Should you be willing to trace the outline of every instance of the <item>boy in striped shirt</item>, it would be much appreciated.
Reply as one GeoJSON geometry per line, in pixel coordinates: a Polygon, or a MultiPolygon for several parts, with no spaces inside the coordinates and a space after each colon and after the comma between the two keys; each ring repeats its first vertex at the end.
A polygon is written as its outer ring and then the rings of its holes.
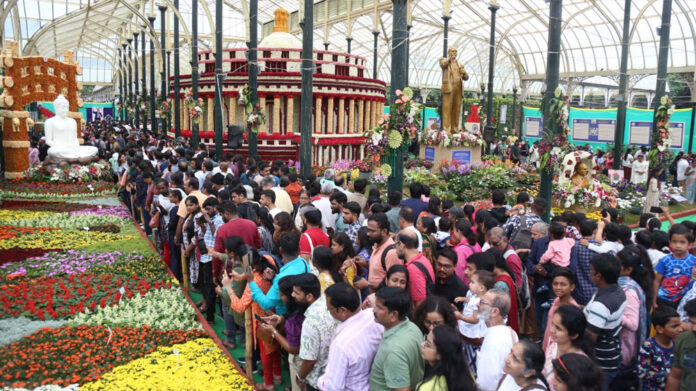
{"type": "Polygon", "coordinates": [[[621,347],[620,334],[626,299],[624,292],[617,284],[621,268],[620,261],[613,255],[605,253],[595,255],[590,262],[590,277],[598,289],[596,293],[584,308],[584,312],[587,319],[587,330],[595,345],[595,352],[597,364],[605,371],[605,383],[603,389],[607,390],[613,379],[617,376],[621,362],[621,347]]]}

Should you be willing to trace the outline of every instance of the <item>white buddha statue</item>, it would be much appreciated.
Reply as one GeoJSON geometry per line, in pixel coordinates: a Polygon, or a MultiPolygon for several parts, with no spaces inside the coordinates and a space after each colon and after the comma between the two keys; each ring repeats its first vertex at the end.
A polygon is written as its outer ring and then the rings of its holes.
{"type": "Polygon", "coordinates": [[[55,116],[45,121],[45,130],[46,144],[49,145],[48,156],[61,159],[76,159],[95,157],[99,151],[95,146],[80,146],[77,136],[77,124],[75,120],[71,118],[67,118],[67,114],[69,110],[69,103],[65,97],[61,94],[54,101],[55,116]]]}

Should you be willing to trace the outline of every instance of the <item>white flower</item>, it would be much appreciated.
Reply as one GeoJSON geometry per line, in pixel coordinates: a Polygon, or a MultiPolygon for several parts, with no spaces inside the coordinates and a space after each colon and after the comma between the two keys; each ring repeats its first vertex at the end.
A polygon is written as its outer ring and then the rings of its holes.
{"type": "Polygon", "coordinates": [[[599,207],[601,204],[601,199],[599,198],[597,198],[595,202],[595,207],[599,207]]]}
{"type": "Polygon", "coordinates": [[[382,138],[382,135],[378,133],[373,133],[372,136],[372,141],[375,146],[379,145],[380,142],[382,138]]]}
{"type": "Polygon", "coordinates": [[[572,205],[569,200],[566,200],[564,204],[565,209],[566,208],[570,208],[571,204],[572,205]]]}

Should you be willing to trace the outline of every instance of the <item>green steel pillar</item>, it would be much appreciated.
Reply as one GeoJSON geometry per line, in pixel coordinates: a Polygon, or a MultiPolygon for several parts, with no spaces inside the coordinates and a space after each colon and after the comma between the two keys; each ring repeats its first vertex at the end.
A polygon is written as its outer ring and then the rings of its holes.
{"type": "MultiPolygon", "coordinates": [[[[560,51],[562,24],[562,0],[550,0],[549,28],[547,56],[546,83],[546,88],[545,95],[543,99],[547,102],[544,106],[543,119],[544,128],[551,129],[554,133],[558,133],[558,127],[551,117],[549,101],[554,98],[555,91],[559,83],[560,51]]],[[[548,222],[550,218],[550,209],[552,198],[552,188],[554,177],[553,167],[549,166],[551,169],[546,168],[542,170],[539,196],[549,202],[548,203],[547,211],[542,218],[548,222]]]]}
{"type": "MultiPolygon", "coordinates": [[[[393,8],[392,48],[391,71],[391,85],[390,96],[391,100],[390,104],[394,102],[396,98],[396,91],[404,89],[407,85],[407,63],[408,52],[407,41],[408,37],[407,26],[407,9],[408,0],[392,0],[393,8]]],[[[388,179],[388,188],[389,192],[403,190],[403,148],[399,148],[391,151],[392,174],[388,179]]]]}
{"type": "Polygon", "coordinates": [[[628,66],[628,40],[630,32],[631,16],[630,16],[632,0],[625,0],[624,11],[621,60],[620,67],[619,92],[617,99],[617,119],[615,133],[615,138],[614,159],[613,168],[617,170],[622,168],[623,146],[627,110],[628,90],[627,86],[628,82],[627,68],[628,66]]]}
{"type": "Polygon", "coordinates": [[[490,138],[497,133],[496,128],[492,123],[493,115],[493,108],[494,104],[493,99],[493,90],[495,58],[495,37],[496,13],[499,7],[496,3],[492,3],[489,7],[491,14],[490,32],[489,51],[488,91],[488,99],[486,123],[484,134],[490,138]]]}
{"type": "MultiPolygon", "coordinates": [[[[146,72],[146,37],[147,25],[143,25],[143,30],[141,34],[141,55],[142,77],[142,95],[143,101],[145,100],[147,95],[146,72]]],[[[143,116],[143,127],[147,127],[147,119],[143,116]]]]}
{"type": "MultiPolygon", "coordinates": [[[[179,76],[180,78],[179,39],[179,20],[176,13],[174,13],[174,24],[173,28],[174,38],[174,44],[173,48],[174,52],[174,87],[173,108],[174,130],[176,139],[180,136],[181,126],[181,119],[180,114],[181,108],[179,76]]],[[[179,0],[174,0],[174,6],[178,12],[179,9],[179,0]]]]}
{"type": "MultiPolygon", "coordinates": [[[[257,62],[258,54],[257,50],[258,42],[258,0],[250,0],[249,7],[250,25],[255,28],[250,28],[248,47],[248,84],[251,91],[251,103],[253,108],[258,102],[258,66],[257,62]]],[[[248,153],[249,157],[258,158],[258,148],[257,133],[248,131],[248,153]]]]}
{"type": "Polygon", "coordinates": [[[349,37],[346,38],[347,46],[347,53],[351,54],[351,45],[353,38],[349,37]]]}
{"type": "MultiPolygon", "coordinates": [[[[160,23],[161,57],[161,71],[160,75],[161,79],[160,95],[162,99],[165,99],[167,94],[167,87],[168,81],[166,77],[166,26],[167,20],[166,15],[167,5],[161,5],[157,7],[159,8],[161,15],[160,23]]],[[[167,132],[169,129],[165,120],[163,118],[161,125],[162,125],[163,135],[166,137],[167,132]]]]}
{"type": "MultiPolygon", "coordinates": [[[[137,102],[139,95],[139,84],[138,53],[139,41],[138,39],[139,33],[135,32],[133,42],[134,40],[134,96],[135,102],[137,102]]],[[[139,108],[136,103],[135,117],[135,127],[139,129],[140,127],[140,119],[139,108]]]]}
{"type": "MultiPolygon", "coordinates": [[[[125,104],[123,90],[122,66],[121,48],[117,48],[118,57],[117,55],[118,63],[118,83],[119,101],[122,107],[124,107],[124,102],[125,104]]],[[[122,121],[123,119],[123,112],[121,107],[118,112],[118,115],[122,121]]]]}
{"type": "MultiPolygon", "coordinates": [[[[671,18],[672,0],[664,0],[663,3],[661,27],[660,28],[660,44],[658,56],[657,78],[654,102],[653,108],[656,109],[660,104],[660,100],[666,93],[666,82],[669,51],[670,28],[671,18]]],[[[653,129],[656,129],[657,125],[657,121],[654,116],[653,129]]]]}
{"type": "Polygon", "coordinates": [[[694,123],[696,119],[696,96],[693,95],[696,94],[696,90],[692,85],[691,92],[692,95],[691,100],[692,100],[691,107],[691,117],[690,136],[688,148],[688,153],[691,153],[692,151],[693,142],[695,125],[694,123]]]}
{"type": "Polygon", "coordinates": [[[313,24],[314,6],[313,1],[304,1],[304,20],[300,20],[303,34],[302,59],[301,71],[302,79],[301,110],[301,130],[300,155],[301,173],[304,178],[311,176],[312,156],[312,151],[311,140],[313,124],[312,119],[313,87],[313,71],[314,67],[313,56],[313,24]]]}
{"type": "MultiPolygon", "coordinates": [[[[155,79],[155,51],[154,42],[152,38],[150,40],[150,96],[149,94],[150,102],[150,112],[151,130],[153,134],[157,135],[158,131],[158,126],[155,113],[155,98],[156,94],[155,79]]],[[[153,35],[154,33],[154,22],[156,18],[154,15],[148,17],[151,26],[153,26],[153,35]]]]}
{"type": "Polygon", "coordinates": [[[511,117],[512,121],[511,126],[511,132],[516,135],[519,134],[515,131],[516,119],[516,114],[517,94],[518,90],[517,86],[513,86],[513,98],[512,113],[511,117]]]}
{"type": "MultiPolygon", "coordinates": [[[[192,0],[192,12],[191,21],[192,29],[191,27],[192,37],[191,42],[192,46],[191,53],[191,87],[194,100],[197,102],[198,98],[198,59],[197,55],[198,49],[198,0],[192,0]]],[[[194,151],[196,149],[199,142],[199,125],[196,123],[191,125],[192,129],[191,130],[192,134],[191,145],[194,151]]]]}
{"type": "Polygon", "coordinates": [[[223,7],[222,0],[216,0],[215,4],[216,8],[215,17],[215,87],[214,92],[215,96],[214,101],[215,108],[214,117],[215,145],[216,156],[218,161],[222,161],[223,155],[223,123],[222,114],[223,108],[222,104],[223,82],[224,76],[222,67],[223,51],[222,37],[223,21],[223,7]]]}
{"type": "MultiPolygon", "coordinates": [[[[125,102],[130,102],[129,100],[127,84],[128,73],[127,70],[126,49],[127,45],[122,43],[122,49],[121,54],[123,77],[122,82],[123,86],[122,95],[125,102]]],[[[124,121],[128,123],[130,119],[128,113],[128,108],[125,104],[123,109],[124,115],[124,121]]]]}
{"type": "MultiPolygon", "coordinates": [[[[132,58],[131,45],[132,39],[127,39],[128,44],[127,57],[128,58],[127,65],[128,78],[127,82],[127,86],[129,101],[134,104],[135,102],[133,99],[133,89],[132,85],[133,77],[133,71],[131,66],[132,62],[132,58]]],[[[134,118],[130,118],[131,122],[134,118]]]]}
{"type": "Polygon", "coordinates": [[[373,31],[374,38],[373,45],[373,72],[372,77],[373,79],[377,79],[378,56],[378,41],[379,31],[373,31]]]}

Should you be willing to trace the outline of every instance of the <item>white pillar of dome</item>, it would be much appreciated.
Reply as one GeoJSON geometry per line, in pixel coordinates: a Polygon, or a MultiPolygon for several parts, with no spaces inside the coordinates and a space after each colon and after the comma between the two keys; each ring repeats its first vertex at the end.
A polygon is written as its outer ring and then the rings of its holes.
{"type": "Polygon", "coordinates": [[[364,122],[364,131],[368,131],[371,127],[370,120],[372,105],[371,107],[371,101],[367,100],[366,102],[365,100],[364,122]]]}
{"type": "Polygon", "coordinates": [[[280,132],[280,126],[281,120],[280,122],[281,102],[281,96],[279,95],[274,95],[273,108],[273,128],[272,130],[273,134],[279,134],[280,132]]]}
{"type": "Polygon", "coordinates": [[[345,133],[345,97],[339,97],[338,118],[338,133],[341,134],[345,133]]]}
{"type": "Polygon", "coordinates": [[[320,96],[315,97],[315,133],[319,134],[321,133],[322,117],[322,99],[324,99],[320,96]]]}
{"type": "Polygon", "coordinates": [[[348,133],[350,134],[354,133],[355,119],[355,101],[353,98],[349,98],[348,101],[349,108],[348,121],[348,133]]]}
{"type": "Polygon", "coordinates": [[[215,117],[215,101],[214,97],[210,97],[208,98],[207,123],[207,131],[214,131],[215,129],[214,121],[215,117]]]}
{"type": "Polygon", "coordinates": [[[326,132],[327,134],[331,134],[335,133],[333,128],[334,124],[334,114],[333,110],[334,106],[334,99],[331,97],[328,98],[327,115],[327,128],[326,132]]]}
{"type": "Polygon", "coordinates": [[[363,133],[364,131],[364,116],[363,118],[364,112],[364,101],[360,98],[357,103],[358,103],[357,127],[356,132],[359,133],[363,133]]]}
{"type": "Polygon", "coordinates": [[[236,99],[235,97],[229,96],[229,103],[228,124],[233,125],[235,125],[236,115],[237,104],[236,99]]]}
{"type": "Polygon", "coordinates": [[[287,121],[286,128],[286,134],[290,134],[294,133],[294,126],[293,122],[294,116],[294,101],[295,97],[292,95],[288,95],[287,100],[287,112],[286,117],[287,121]]]}
{"type": "MultiPolygon", "coordinates": [[[[266,98],[265,96],[261,96],[260,95],[259,100],[260,109],[266,112],[266,98]]],[[[265,124],[260,124],[259,128],[259,132],[265,132],[267,131],[266,126],[265,124]]]]}

